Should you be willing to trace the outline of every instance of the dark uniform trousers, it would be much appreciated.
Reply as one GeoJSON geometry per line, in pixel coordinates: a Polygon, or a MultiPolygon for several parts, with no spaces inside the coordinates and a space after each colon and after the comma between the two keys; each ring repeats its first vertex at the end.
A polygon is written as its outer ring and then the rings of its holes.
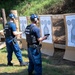
{"type": "Polygon", "coordinates": [[[28,50],[29,63],[28,72],[31,73],[32,73],[34,69],[35,73],[35,75],[42,75],[42,65],[41,52],[40,51],[38,52],[36,48],[33,48],[29,47],[28,50]]]}
{"type": "Polygon", "coordinates": [[[7,58],[8,62],[11,62],[12,58],[12,56],[13,52],[14,52],[16,56],[20,63],[23,61],[22,58],[22,56],[20,48],[16,40],[16,38],[14,42],[12,38],[10,41],[10,38],[7,38],[6,41],[7,51],[8,53],[7,58]]]}

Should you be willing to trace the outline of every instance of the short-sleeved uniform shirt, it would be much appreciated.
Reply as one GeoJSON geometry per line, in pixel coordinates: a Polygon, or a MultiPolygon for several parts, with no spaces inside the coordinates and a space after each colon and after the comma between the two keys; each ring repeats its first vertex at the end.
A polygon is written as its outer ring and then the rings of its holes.
{"type": "Polygon", "coordinates": [[[14,39],[15,35],[13,35],[13,31],[16,31],[16,26],[14,22],[8,22],[7,25],[8,23],[10,30],[11,28],[11,35],[14,39]]]}
{"type": "Polygon", "coordinates": [[[36,36],[37,38],[37,39],[41,37],[40,34],[40,29],[36,26],[33,24],[31,24],[31,27],[34,26],[32,30],[36,36]]]}
{"type": "Polygon", "coordinates": [[[8,23],[10,30],[11,28],[11,36],[10,36],[6,38],[6,42],[9,43],[12,41],[11,37],[14,38],[15,36],[14,34],[13,36],[13,31],[16,31],[16,27],[15,23],[11,22],[7,22],[7,25],[8,23]]]}
{"type": "MultiPolygon", "coordinates": [[[[34,24],[30,24],[31,29],[32,27],[32,32],[36,37],[36,39],[38,39],[41,37],[40,33],[40,29],[35,25],[34,24]]],[[[39,44],[39,41],[37,40],[37,44],[39,44]]]]}

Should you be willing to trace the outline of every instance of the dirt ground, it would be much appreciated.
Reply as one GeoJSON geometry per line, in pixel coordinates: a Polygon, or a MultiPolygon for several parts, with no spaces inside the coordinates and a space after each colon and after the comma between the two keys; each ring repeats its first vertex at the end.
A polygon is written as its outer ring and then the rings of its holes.
{"type": "Polygon", "coordinates": [[[55,65],[66,65],[75,66],[75,62],[73,61],[68,60],[64,59],[63,58],[65,51],[64,49],[60,49],[56,48],[55,47],[53,56],[47,56],[46,58],[50,60],[52,60],[52,64],[55,65]]]}

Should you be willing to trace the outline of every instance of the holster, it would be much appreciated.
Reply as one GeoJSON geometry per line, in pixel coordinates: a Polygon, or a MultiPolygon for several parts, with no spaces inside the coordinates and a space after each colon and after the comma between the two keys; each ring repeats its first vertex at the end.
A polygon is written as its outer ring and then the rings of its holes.
{"type": "Polygon", "coordinates": [[[39,53],[42,46],[42,44],[37,45],[35,44],[31,45],[29,45],[29,47],[36,48],[37,52],[39,53]]]}
{"type": "Polygon", "coordinates": [[[16,44],[17,42],[16,38],[15,37],[12,41],[13,44],[16,44]]]}

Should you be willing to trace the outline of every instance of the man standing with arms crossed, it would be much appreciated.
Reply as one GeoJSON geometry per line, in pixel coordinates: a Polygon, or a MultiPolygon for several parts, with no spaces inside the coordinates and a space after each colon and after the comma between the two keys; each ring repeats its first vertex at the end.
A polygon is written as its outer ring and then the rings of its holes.
{"type": "Polygon", "coordinates": [[[40,32],[40,30],[37,26],[37,25],[39,21],[39,19],[37,15],[33,14],[30,16],[30,19],[32,23],[26,27],[25,31],[27,44],[28,50],[29,63],[28,70],[28,75],[33,75],[33,70],[35,73],[35,75],[42,75],[42,64],[41,53],[40,49],[42,45],[39,43],[41,42],[46,39],[48,39],[46,38],[50,35],[46,35],[43,37],[41,37],[40,32]]]}

